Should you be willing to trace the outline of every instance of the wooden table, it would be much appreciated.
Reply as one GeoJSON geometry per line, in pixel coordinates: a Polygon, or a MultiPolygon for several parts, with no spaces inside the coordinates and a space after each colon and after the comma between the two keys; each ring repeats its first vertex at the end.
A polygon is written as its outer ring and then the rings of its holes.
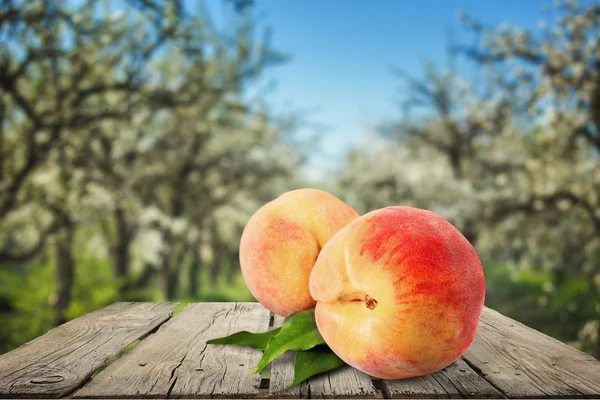
{"type": "Polygon", "coordinates": [[[205,344],[206,340],[242,330],[260,332],[281,323],[281,318],[272,318],[268,310],[256,303],[191,303],[173,317],[177,303],[116,303],[103,309],[83,316],[58,327],[13,351],[0,356],[0,397],[143,398],[269,397],[286,398],[330,398],[348,397],[371,398],[455,398],[468,397],[483,398],[568,397],[573,398],[600,397],[600,362],[592,357],[525,326],[490,309],[484,310],[476,339],[463,357],[453,364],[432,375],[407,380],[391,381],[374,379],[348,366],[316,377],[287,392],[280,391],[292,382],[292,353],[275,360],[263,376],[249,374],[260,358],[261,352],[249,348],[205,344]],[[113,362],[106,366],[109,356],[113,362]]]}

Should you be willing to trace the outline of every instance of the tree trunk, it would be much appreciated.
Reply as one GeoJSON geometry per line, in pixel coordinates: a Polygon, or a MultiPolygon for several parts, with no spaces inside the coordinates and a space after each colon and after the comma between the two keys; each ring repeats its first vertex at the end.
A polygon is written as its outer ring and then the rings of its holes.
{"type": "Polygon", "coordinates": [[[118,295],[122,296],[127,289],[127,281],[129,269],[129,250],[131,241],[131,237],[128,224],[126,219],[124,210],[121,206],[117,206],[114,213],[115,221],[115,239],[114,246],[112,250],[112,261],[113,273],[117,282],[118,295]]]}
{"type": "Polygon", "coordinates": [[[55,246],[56,251],[55,256],[56,261],[55,266],[55,272],[57,287],[56,286],[55,300],[53,306],[55,313],[55,324],[59,325],[67,321],[65,314],[70,303],[71,299],[71,294],[74,278],[74,259],[72,253],[72,232],[70,228],[66,228],[63,233],[57,236],[55,246]]]}
{"type": "MultiPolygon", "coordinates": [[[[0,98],[0,154],[4,154],[5,152],[4,139],[4,126],[5,110],[5,106],[4,102],[2,98],[0,98]]],[[[0,182],[5,180],[4,179],[4,160],[0,160],[0,182]]]]}
{"type": "Polygon", "coordinates": [[[475,221],[469,218],[466,222],[462,231],[463,236],[474,246],[475,246],[477,239],[479,235],[478,226],[478,222],[480,221],[475,221]]]}
{"type": "Polygon", "coordinates": [[[200,284],[199,279],[201,264],[200,256],[197,250],[194,250],[191,264],[189,270],[189,282],[188,293],[189,297],[193,299],[198,297],[199,293],[199,288],[200,284]]]}
{"type": "Polygon", "coordinates": [[[227,279],[228,282],[231,286],[234,282],[236,277],[240,270],[239,259],[239,252],[232,253],[229,259],[229,271],[227,279]]]}
{"type": "Polygon", "coordinates": [[[600,358],[600,320],[599,320],[597,325],[596,326],[596,333],[595,354],[592,355],[596,357],[596,358],[600,358]]]}
{"type": "Polygon", "coordinates": [[[136,279],[131,279],[133,278],[128,279],[126,283],[123,288],[123,292],[127,292],[131,290],[138,290],[143,289],[149,287],[152,279],[157,271],[153,265],[145,263],[144,268],[140,276],[136,279]]]}
{"type": "Polygon", "coordinates": [[[165,294],[167,299],[170,300],[176,299],[175,298],[177,294],[178,280],[178,275],[177,271],[173,271],[168,274],[168,279],[166,283],[166,287],[165,294]]]}
{"type": "Polygon", "coordinates": [[[221,265],[220,263],[222,258],[220,254],[221,249],[217,244],[213,248],[213,258],[210,264],[209,273],[209,280],[212,287],[215,287],[217,284],[221,265]]]}
{"type": "Polygon", "coordinates": [[[213,220],[210,227],[211,231],[212,260],[210,264],[209,273],[209,280],[212,287],[216,286],[222,265],[222,261],[224,257],[224,251],[226,250],[221,241],[220,236],[218,232],[217,225],[216,221],[213,220]]]}
{"type": "MultiPolygon", "coordinates": [[[[593,144],[596,148],[596,150],[600,151],[600,140],[597,138],[600,134],[600,62],[596,61],[596,81],[594,90],[591,99],[591,104],[590,110],[591,116],[596,132],[595,140],[592,140],[593,144]]],[[[598,340],[600,341],[600,337],[598,340]]]]}
{"type": "Polygon", "coordinates": [[[172,300],[176,297],[178,285],[179,272],[179,268],[171,269],[168,261],[168,257],[164,256],[162,261],[161,272],[161,284],[164,298],[167,300],[172,300]]]}
{"type": "Polygon", "coordinates": [[[156,269],[150,264],[146,263],[144,266],[144,270],[143,270],[141,275],[137,281],[135,281],[134,289],[141,289],[146,288],[149,286],[152,279],[156,271],[156,269]]]}
{"type": "Polygon", "coordinates": [[[453,147],[448,154],[449,160],[455,177],[460,181],[463,177],[462,162],[461,158],[460,147],[453,147]]]}

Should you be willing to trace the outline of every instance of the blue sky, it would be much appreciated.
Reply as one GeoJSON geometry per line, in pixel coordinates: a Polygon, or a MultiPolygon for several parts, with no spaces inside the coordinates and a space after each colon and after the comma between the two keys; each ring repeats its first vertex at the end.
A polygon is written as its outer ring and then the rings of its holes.
{"type": "MultiPolygon", "coordinates": [[[[431,59],[440,65],[445,66],[448,31],[458,41],[469,38],[468,34],[456,17],[459,9],[487,24],[496,25],[506,21],[523,28],[535,28],[540,20],[550,21],[550,15],[542,11],[543,5],[550,6],[550,1],[532,0],[477,1],[439,0],[408,1],[400,0],[372,1],[358,0],[255,0],[255,11],[273,31],[273,44],[275,48],[291,55],[291,62],[271,71],[268,76],[277,82],[276,89],[268,95],[270,103],[282,109],[297,109],[308,112],[309,119],[325,126],[318,152],[310,159],[310,172],[316,175],[336,166],[346,150],[362,142],[377,123],[398,115],[398,102],[401,97],[399,80],[391,73],[392,66],[399,67],[412,75],[420,76],[423,59],[431,59]]],[[[222,0],[207,0],[208,5],[218,19],[222,0]]]]}

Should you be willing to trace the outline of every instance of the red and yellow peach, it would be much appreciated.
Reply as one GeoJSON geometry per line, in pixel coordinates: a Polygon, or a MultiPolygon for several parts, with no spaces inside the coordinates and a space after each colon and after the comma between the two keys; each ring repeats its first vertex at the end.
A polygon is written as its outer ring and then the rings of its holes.
{"type": "Polygon", "coordinates": [[[321,249],[333,235],[358,216],[353,209],[333,195],[316,189],[299,189],[284,194],[260,208],[251,218],[247,224],[242,235],[240,245],[240,263],[243,276],[252,295],[264,306],[278,315],[286,316],[294,312],[311,308],[316,304],[309,292],[308,282],[312,269],[321,249]]]}
{"type": "Polygon", "coordinates": [[[315,312],[318,329],[331,349],[348,364],[371,375],[386,379],[398,379],[424,375],[434,372],[450,364],[464,352],[473,340],[482,310],[485,291],[483,271],[478,255],[466,238],[446,220],[433,212],[407,207],[388,207],[357,218],[336,234],[322,249],[310,276],[310,293],[317,303],[315,312]]]}

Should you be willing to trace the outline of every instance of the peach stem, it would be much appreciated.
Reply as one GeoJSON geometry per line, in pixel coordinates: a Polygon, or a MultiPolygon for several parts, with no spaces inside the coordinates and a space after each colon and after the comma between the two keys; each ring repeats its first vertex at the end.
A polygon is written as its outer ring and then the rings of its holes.
{"type": "Polygon", "coordinates": [[[371,310],[372,310],[377,306],[378,302],[373,298],[368,295],[366,295],[365,298],[365,303],[367,308],[371,310]]]}
{"type": "Polygon", "coordinates": [[[342,302],[351,302],[353,303],[364,302],[367,308],[371,310],[373,310],[377,305],[378,303],[379,302],[370,296],[365,294],[363,298],[363,294],[354,293],[354,294],[346,296],[340,297],[338,300],[342,302]]]}

